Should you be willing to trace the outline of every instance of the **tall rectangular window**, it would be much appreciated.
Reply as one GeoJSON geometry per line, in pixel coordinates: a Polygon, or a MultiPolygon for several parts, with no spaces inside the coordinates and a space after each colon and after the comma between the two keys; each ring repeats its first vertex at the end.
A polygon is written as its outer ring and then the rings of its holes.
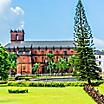
{"type": "Polygon", "coordinates": [[[16,40],[19,40],[19,37],[17,33],[16,36],[16,40]]]}

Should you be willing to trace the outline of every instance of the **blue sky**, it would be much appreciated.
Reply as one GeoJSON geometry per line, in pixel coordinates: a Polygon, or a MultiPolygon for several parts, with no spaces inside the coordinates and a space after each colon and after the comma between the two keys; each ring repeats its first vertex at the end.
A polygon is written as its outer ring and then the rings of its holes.
{"type": "MultiPolygon", "coordinates": [[[[5,44],[9,42],[10,42],[10,36],[9,32],[11,28],[14,29],[19,29],[23,28],[25,31],[25,40],[73,40],[73,32],[74,20],[75,10],[78,0],[0,0],[0,24],[1,22],[0,29],[0,43],[4,45],[5,44]]],[[[86,13],[89,25],[91,26],[93,37],[94,35],[94,42],[97,49],[104,49],[104,28],[103,23],[104,25],[104,11],[103,13],[104,7],[104,0],[100,0],[100,2],[97,0],[82,0],[86,13]]]]}

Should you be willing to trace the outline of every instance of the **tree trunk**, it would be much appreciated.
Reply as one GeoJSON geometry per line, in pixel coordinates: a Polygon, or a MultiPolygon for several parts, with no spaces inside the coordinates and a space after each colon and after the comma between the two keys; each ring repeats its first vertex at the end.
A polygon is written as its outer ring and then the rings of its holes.
{"type": "Polygon", "coordinates": [[[92,79],[88,78],[88,84],[90,84],[91,86],[92,82],[91,84],[91,80],[92,79]]]}

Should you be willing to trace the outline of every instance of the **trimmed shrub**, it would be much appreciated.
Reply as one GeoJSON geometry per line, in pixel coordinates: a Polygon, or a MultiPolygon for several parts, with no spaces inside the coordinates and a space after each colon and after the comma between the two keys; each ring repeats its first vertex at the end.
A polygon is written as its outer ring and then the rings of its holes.
{"type": "Polygon", "coordinates": [[[8,86],[12,86],[23,87],[60,87],[73,86],[84,86],[85,84],[85,82],[36,82],[22,81],[18,82],[12,81],[13,82],[8,82],[8,86]]]}
{"type": "Polygon", "coordinates": [[[22,89],[16,88],[18,89],[14,88],[16,89],[8,89],[8,92],[11,93],[28,93],[28,89],[22,89]]]}
{"type": "Polygon", "coordinates": [[[10,77],[9,76],[8,81],[15,81],[15,77],[10,77]]]}
{"type": "Polygon", "coordinates": [[[0,84],[7,84],[7,81],[0,81],[0,84]]]}
{"type": "Polygon", "coordinates": [[[82,87],[83,86],[87,83],[85,82],[65,82],[65,86],[76,86],[74,87],[78,86],[82,87]]]}
{"type": "MultiPolygon", "coordinates": [[[[15,81],[10,81],[12,82],[8,82],[8,86],[12,86],[23,87],[61,87],[72,86],[77,87],[77,86],[82,87],[86,84],[88,83],[84,81],[80,82],[82,81],[76,82],[47,82],[41,81],[37,82],[36,80],[36,82],[22,81],[17,82],[15,81]]],[[[104,82],[100,81],[100,82],[97,81],[92,83],[94,84],[92,85],[96,86],[104,82]]]]}
{"type": "Polygon", "coordinates": [[[12,82],[8,82],[8,86],[17,86],[18,88],[19,83],[15,81],[10,81],[12,82]]]}
{"type": "Polygon", "coordinates": [[[0,87],[4,87],[8,86],[7,81],[0,81],[0,87]]]}
{"type": "Polygon", "coordinates": [[[36,82],[30,82],[29,85],[31,87],[38,87],[38,83],[36,82]]]}

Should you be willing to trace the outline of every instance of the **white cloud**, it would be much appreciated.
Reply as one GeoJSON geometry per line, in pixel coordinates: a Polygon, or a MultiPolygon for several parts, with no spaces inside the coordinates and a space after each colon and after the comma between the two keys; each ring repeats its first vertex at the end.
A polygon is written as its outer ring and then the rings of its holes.
{"type": "Polygon", "coordinates": [[[16,7],[12,7],[12,2],[15,0],[0,0],[0,43],[5,44],[9,42],[10,38],[9,33],[10,29],[23,29],[24,25],[24,11],[21,7],[17,6],[16,7]]]}
{"type": "Polygon", "coordinates": [[[13,12],[17,15],[23,15],[24,13],[24,12],[21,8],[17,6],[16,8],[10,7],[12,8],[10,8],[12,12],[13,12]]]}
{"type": "Polygon", "coordinates": [[[6,12],[9,8],[10,5],[12,1],[10,0],[0,0],[0,13],[2,13],[6,12]]]}
{"type": "Polygon", "coordinates": [[[96,47],[96,48],[100,49],[104,49],[104,40],[96,38],[94,38],[94,43],[96,47]]]}

